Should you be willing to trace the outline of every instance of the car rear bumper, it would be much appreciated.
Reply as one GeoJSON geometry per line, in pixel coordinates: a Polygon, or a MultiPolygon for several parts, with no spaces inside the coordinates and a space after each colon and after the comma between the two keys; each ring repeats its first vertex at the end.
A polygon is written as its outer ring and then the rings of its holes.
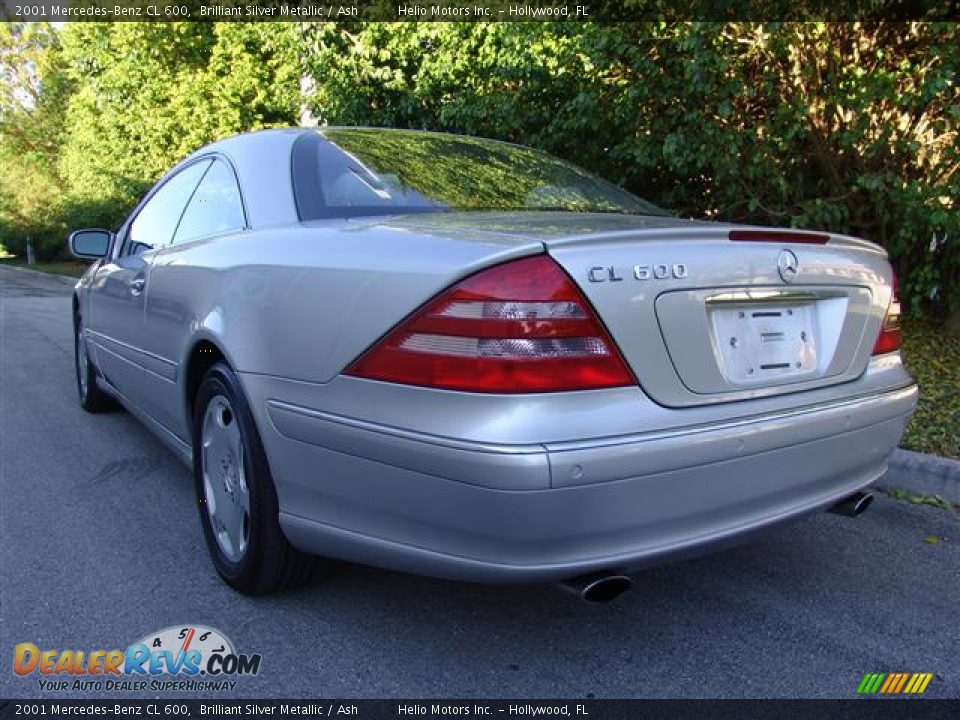
{"type": "Polygon", "coordinates": [[[547,581],[602,570],[628,571],[736,542],[753,533],[830,504],[872,483],[885,471],[887,458],[898,442],[917,397],[916,386],[721,423],[583,441],[506,445],[457,440],[353,419],[278,399],[253,376],[244,377],[278,489],[282,527],[293,544],[316,554],[422,574],[468,580],[499,582],[547,581]]]}

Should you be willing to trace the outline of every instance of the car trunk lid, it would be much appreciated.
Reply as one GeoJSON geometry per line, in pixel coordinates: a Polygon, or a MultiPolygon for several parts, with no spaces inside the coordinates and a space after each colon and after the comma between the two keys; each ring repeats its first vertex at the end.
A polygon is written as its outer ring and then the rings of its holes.
{"type": "Polygon", "coordinates": [[[678,221],[639,228],[544,237],[547,251],[567,270],[594,306],[647,394],[662,405],[681,407],[733,401],[823,387],[852,380],[864,372],[890,299],[891,272],[882,249],[853,238],[678,221]]]}

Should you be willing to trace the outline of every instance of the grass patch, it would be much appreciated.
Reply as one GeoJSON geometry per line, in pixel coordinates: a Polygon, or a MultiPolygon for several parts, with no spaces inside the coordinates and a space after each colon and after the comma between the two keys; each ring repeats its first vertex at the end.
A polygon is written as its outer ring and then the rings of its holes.
{"type": "Polygon", "coordinates": [[[0,257],[0,264],[21,267],[57,275],[62,275],[80,278],[89,266],[89,263],[75,260],[70,260],[50,262],[39,262],[32,265],[28,265],[23,261],[14,256],[0,257]]]}
{"type": "Polygon", "coordinates": [[[901,446],[907,449],[960,459],[960,337],[948,335],[937,323],[923,319],[905,319],[903,323],[903,341],[902,354],[907,368],[919,384],[920,392],[918,408],[907,428],[901,446]]]}

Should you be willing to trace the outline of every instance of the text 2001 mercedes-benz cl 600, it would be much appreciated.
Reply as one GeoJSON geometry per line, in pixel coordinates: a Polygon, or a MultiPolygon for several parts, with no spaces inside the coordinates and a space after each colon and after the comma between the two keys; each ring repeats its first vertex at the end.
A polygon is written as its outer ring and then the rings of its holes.
{"type": "Polygon", "coordinates": [[[215,142],[182,161],[151,190],[116,234],[87,229],[70,235],[75,255],[98,259],[77,285],[73,304],[79,395],[84,409],[96,410],[117,399],[193,467],[202,526],[217,571],[243,592],[263,592],[304,579],[315,554],[424,574],[481,581],[571,581],[590,599],[610,598],[628,587],[630,570],[726,544],[809,511],[831,507],[855,515],[870,501],[861,491],[880,476],[915,404],[917,391],[900,360],[896,284],[884,250],[866,241],[832,234],[678,220],[610,183],[538,151],[490,140],[412,131],[326,128],[265,131],[215,142]]]}

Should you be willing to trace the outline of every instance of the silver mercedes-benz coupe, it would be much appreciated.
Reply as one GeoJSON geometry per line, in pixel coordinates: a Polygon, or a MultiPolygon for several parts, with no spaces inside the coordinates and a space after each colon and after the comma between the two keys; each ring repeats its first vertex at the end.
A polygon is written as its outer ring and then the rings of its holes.
{"type": "Polygon", "coordinates": [[[118,400],[193,468],[200,518],[214,565],[226,582],[245,592],[267,592],[306,579],[317,555],[473,582],[566,581],[594,601],[618,595],[638,568],[722,546],[811,511],[830,508],[853,516],[870,502],[864,489],[881,475],[916,403],[917,389],[901,363],[896,283],[884,250],[866,241],[834,234],[681,220],[592,174],[538,151],[501,142],[444,134],[384,129],[316,128],[262,131],[215,142],[180,162],[147,194],[118,232],[79,230],[69,237],[75,255],[96,260],[76,286],[73,304],[79,396],[84,410],[97,411],[118,400]]]}

